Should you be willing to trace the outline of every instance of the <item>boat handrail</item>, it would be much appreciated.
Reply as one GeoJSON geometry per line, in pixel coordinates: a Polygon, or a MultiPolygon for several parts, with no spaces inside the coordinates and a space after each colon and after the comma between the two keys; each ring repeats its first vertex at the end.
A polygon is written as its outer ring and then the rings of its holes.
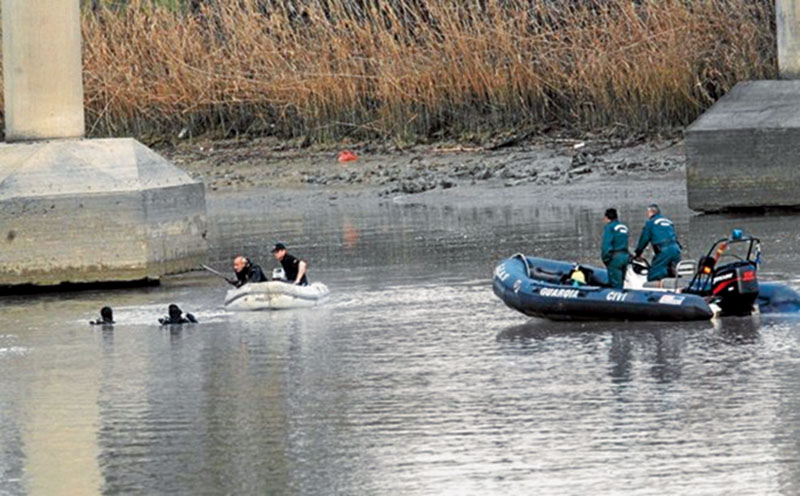
{"type": "Polygon", "coordinates": [[[521,253],[517,253],[517,254],[512,255],[511,259],[519,257],[522,261],[526,269],[526,273],[527,277],[532,278],[531,269],[530,265],[528,263],[527,259],[525,255],[521,253]]]}

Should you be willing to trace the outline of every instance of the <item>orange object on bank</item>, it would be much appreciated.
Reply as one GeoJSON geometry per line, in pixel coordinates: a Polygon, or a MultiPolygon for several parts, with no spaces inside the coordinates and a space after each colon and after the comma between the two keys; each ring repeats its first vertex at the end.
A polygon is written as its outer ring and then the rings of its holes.
{"type": "Polygon", "coordinates": [[[359,158],[358,157],[357,155],[351,151],[347,150],[344,150],[339,153],[338,160],[340,163],[344,163],[348,162],[355,161],[359,158]]]}

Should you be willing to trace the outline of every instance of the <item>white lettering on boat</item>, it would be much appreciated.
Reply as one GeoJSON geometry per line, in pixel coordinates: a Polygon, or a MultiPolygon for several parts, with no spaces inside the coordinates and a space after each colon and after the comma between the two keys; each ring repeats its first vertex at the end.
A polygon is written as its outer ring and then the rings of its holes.
{"type": "Polygon", "coordinates": [[[627,297],[627,293],[623,293],[611,291],[606,297],[606,301],[613,301],[624,302],[627,297]]]}
{"type": "Polygon", "coordinates": [[[677,305],[681,305],[685,298],[686,297],[673,295],[672,294],[662,295],[659,301],[660,304],[677,305]]]}
{"type": "Polygon", "coordinates": [[[543,288],[539,291],[541,296],[563,298],[577,298],[579,295],[579,291],[574,289],[550,288],[543,288]]]}
{"type": "Polygon", "coordinates": [[[505,282],[505,280],[511,275],[506,272],[505,264],[501,264],[496,268],[495,273],[495,277],[497,277],[500,281],[505,282]]]}

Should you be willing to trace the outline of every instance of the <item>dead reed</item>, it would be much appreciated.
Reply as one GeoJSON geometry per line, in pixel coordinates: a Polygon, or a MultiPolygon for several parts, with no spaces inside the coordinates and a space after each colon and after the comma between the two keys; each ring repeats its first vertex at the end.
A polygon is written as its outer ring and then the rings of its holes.
{"type": "Polygon", "coordinates": [[[617,130],[621,132],[654,132],[687,124],[739,80],[776,77],[773,0],[327,0],[235,0],[195,2],[194,10],[133,0],[123,7],[86,9],[83,16],[85,91],[89,135],[175,136],[182,128],[195,135],[269,135],[327,140],[344,138],[413,140],[553,126],[575,130],[617,130]]]}

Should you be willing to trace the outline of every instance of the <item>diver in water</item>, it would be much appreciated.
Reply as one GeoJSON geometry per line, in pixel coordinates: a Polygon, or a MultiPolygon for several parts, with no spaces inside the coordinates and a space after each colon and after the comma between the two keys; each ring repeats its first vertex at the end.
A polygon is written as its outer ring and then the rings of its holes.
{"type": "Polygon", "coordinates": [[[228,282],[236,286],[237,288],[251,282],[266,282],[268,279],[264,274],[260,266],[254,264],[247,258],[240,255],[234,259],[233,265],[236,276],[236,280],[228,280],[228,282]]]}
{"type": "Polygon", "coordinates": [[[115,323],[113,319],[113,312],[110,306],[104,306],[100,311],[101,318],[93,321],[90,321],[90,325],[112,325],[115,323]]]}
{"type": "Polygon", "coordinates": [[[196,319],[192,314],[187,312],[184,318],[182,310],[178,306],[174,304],[170,304],[168,308],[169,317],[158,318],[160,325],[184,324],[189,323],[199,323],[196,319]]]}

